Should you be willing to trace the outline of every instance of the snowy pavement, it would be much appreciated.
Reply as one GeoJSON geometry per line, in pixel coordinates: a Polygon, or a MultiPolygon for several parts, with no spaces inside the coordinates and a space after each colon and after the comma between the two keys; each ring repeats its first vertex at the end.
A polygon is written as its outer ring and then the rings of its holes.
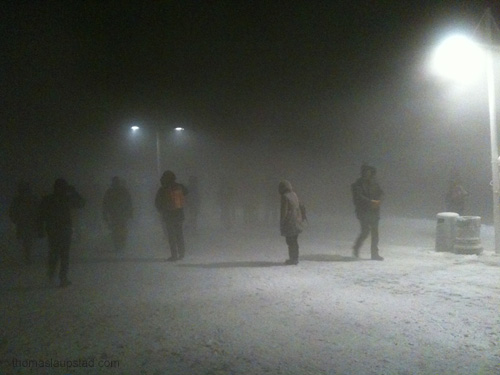
{"type": "Polygon", "coordinates": [[[4,243],[1,274],[0,374],[298,374],[500,374],[500,257],[492,252],[492,230],[483,225],[482,240],[485,250],[481,256],[434,252],[435,221],[394,218],[382,220],[380,249],[385,262],[370,262],[368,244],[362,248],[360,260],[352,259],[350,247],[358,230],[357,223],[350,218],[312,218],[311,225],[299,239],[301,249],[299,266],[283,266],[287,253],[284,239],[276,234],[276,228],[225,232],[217,228],[203,228],[196,234],[187,232],[188,256],[181,262],[165,263],[164,243],[159,230],[134,238],[125,254],[115,255],[101,242],[75,244],[70,271],[72,287],[61,289],[46,282],[44,264],[20,266],[4,243]]]}

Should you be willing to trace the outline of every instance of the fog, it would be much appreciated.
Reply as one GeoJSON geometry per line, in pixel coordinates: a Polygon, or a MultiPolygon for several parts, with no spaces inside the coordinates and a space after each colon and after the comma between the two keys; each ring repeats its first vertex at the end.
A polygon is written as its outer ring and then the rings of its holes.
{"type": "Polygon", "coordinates": [[[3,202],[9,201],[15,192],[17,181],[24,178],[32,183],[37,194],[50,192],[55,178],[64,177],[78,188],[91,206],[99,205],[112,176],[122,176],[131,192],[136,210],[143,215],[156,215],[151,203],[158,185],[156,134],[160,139],[160,170],[170,169],[177,174],[179,182],[186,184],[190,175],[199,177],[203,213],[212,213],[217,210],[217,196],[222,180],[228,180],[237,188],[239,205],[244,205],[246,199],[254,199],[260,210],[272,201],[271,195],[278,201],[277,184],[283,178],[291,181],[300,197],[312,212],[325,213],[352,212],[349,186],[359,175],[360,164],[367,163],[377,167],[379,181],[386,194],[384,209],[389,213],[409,217],[432,217],[444,208],[444,194],[451,169],[456,168],[461,172],[464,185],[470,194],[466,209],[468,214],[479,215],[487,222],[491,220],[491,163],[486,91],[481,86],[461,87],[437,80],[413,64],[407,64],[405,74],[372,81],[369,87],[330,94],[323,92],[288,113],[282,111],[284,103],[279,101],[277,110],[264,100],[241,106],[241,114],[228,117],[191,111],[181,116],[169,117],[160,112],[129,115],[114,114],[100,132],[87,132],[84,127],[47,134],[42,131],[12,141],[4,151],[2,187],[3,202]],[[133,135],[130,130],[132,123],[141,125],[141,133],[133,135]],[[182,134],[173,130],[179,123],[186,129],[182,134]]]}

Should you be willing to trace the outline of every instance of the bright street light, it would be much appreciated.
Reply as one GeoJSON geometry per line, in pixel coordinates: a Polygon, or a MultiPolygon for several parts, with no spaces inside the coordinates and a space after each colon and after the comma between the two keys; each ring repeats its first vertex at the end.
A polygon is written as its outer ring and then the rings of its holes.
{"type": "Polygon", "coordinates": [[[490,125],[491,160],[493,197],[493,211],[495,242],[495,252],[500,254],[500,189],[499,164],[497,139],[497,132],[493,59],[492,30],[493,25],[498,30],[490,10],[488,8],[480,22],[485,19],[488,37],[488,43],[485,45],[476,43],[464,36],[456,35],[447,39],[443,43],[437,50],[433,58],[432,65],[434,71],[443,76],[449,78],[463,80],[471,80],[482,71],[484,66],[483,61],[486,56],[486,70],[488,90],[489,121],[490,125]]]}
{"type": "Polygon", "coordinates": [[[432,64],[432,68],[436,74],[446,78],[462,82],[469,82],[478,78],[479,73],[483,71],[484,61],[484,51],[477,43],[463,35],[456,34],[449,37],[440,44],[433,55],[432,64]]]}

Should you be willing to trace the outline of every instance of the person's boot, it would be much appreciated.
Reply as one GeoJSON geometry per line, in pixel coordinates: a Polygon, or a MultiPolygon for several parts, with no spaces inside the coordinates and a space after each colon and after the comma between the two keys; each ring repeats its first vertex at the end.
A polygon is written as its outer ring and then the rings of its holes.
{"type": "Polygon", "coordinates": [[[372,260],[383,261],[384,259],[383,257],[379,255],[378,250],[379,252],[378,247],[377,249],[373,249],[371,252],[371,258],[372,260]]]}

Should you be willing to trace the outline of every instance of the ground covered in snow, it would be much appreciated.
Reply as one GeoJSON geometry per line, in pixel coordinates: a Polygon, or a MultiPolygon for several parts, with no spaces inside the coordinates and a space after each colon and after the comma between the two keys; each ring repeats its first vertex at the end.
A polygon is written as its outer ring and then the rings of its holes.
{"type": "Polygon", "coordinates": [[[385,262],[370,262],[368,244],[363,247],[360,260],[352,259],[350,247],[358,231],[358,223],[350,217],[312,218],[310,226],[299,238],[301,250],[299,266],[283,266],[287,253],[284,239],[277,234],[277,227],[224,231],[216,225],[201,228],[197,233],[187,231],[188,256],[181,262],[167,263],[161,231],[157,228],[132,239],[126,254],[114,255],[103,240],[83,241],[74,246],[70,274],[73,285],[63,290],[47,283],[40,249],[39,262],[29,266],[19,265],[11,241],[2,241],[0,329],[0,374],[13,374],[257,374],[500,374],[500,257],[492,251],[492,228],[482,225],[482,240],[485,250],[481,256],[434,252],[436,221],[395,218],[382,220],[380,252],[385,262]],[[66,364],[72,367],[56,368],[56,364],[66,364]]]}

